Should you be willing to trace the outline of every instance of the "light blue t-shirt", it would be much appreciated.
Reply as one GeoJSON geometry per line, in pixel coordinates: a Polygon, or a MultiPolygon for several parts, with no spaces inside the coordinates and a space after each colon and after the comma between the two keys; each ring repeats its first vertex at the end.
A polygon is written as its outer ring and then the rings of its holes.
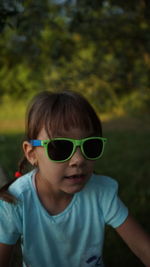
{"type": "Polygon", "coordinates": [[[119,198],[117,194],[118,188],[117,182],[108,177],[93,174],[89,181],[81,191],[75,194],[71,202],[64,211],[55,216],[51,216],[40,202],[35,188],[33,179],[35,175],[35,171],[33,171],[20,178],[9,187],[9,190],[18,200],[17,204],[10,204],[0,199],[0,243],[11,244],[15,244],[21,235],[24,266],[35,267],[58,267],[62,266],[69,267],[83,267],[102,266],[102,255],[105,224],[108,224],[115,228],[119,226],[124,222],[128,215],[128,210],[119,198]]]}

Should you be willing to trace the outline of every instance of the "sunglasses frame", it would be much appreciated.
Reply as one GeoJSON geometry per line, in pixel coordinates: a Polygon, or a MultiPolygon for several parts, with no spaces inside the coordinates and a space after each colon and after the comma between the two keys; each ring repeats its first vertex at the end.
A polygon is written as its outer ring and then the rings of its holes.
{"type": "Polygon", "coordinates": [[[85,159],[90,160],[96,160],[100,158],[103,154],[104,148],[107,141],[107,138],[105,138],[97,136],[93,137],[92,135],[92,137],[82,138],[84,139],[79,139],[63,138],[57,137],[59,138],[54,138],[45,140],[41,140],[33,139],[35,140],[30,140],[30,144],[35,147],[39,147],[40,146],[44,147],[44,148],[49,159],[50,160],[54,162],[63,162],[67,161],[72,157],[75,152],[77,147],[80,147],[82,153],[85,158],[85,159]],[[63,160],[54,160],[49,157],[48,150],[48,144],[53,141],[57,140],[71,141],[69,142],[73,143],[73,148],[71,153],[69,157],[63,160]],[[88,156],[84,153],[84,149],[83,146],[84,142],[90,140],[94,140],[92,139],[97,139],[102,141],[103,145],[103,147],[101,153],[98,157],[92,158],[86,157],[88,156]]]}

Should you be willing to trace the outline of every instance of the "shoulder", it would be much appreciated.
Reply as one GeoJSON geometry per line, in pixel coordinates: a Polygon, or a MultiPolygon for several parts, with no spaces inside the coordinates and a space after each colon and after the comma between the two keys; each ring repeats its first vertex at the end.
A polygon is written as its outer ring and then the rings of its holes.
{"type": "Polygon", "coordinates": [[[92,199],[96,201],[102,205],[107,203],[111,201],[114,197],[118,195],[118,182],[112,178],[107,176],[101,175],[93,174],[83,190],[82,189],[81,193],[83,196],[83,197],[92,199]]]}
{"type": "Polygon", "coordinates": [[[93,174],[87,186],[91,191],[91,187],[92,188],[95,190],[100,192],[100,191],[104,193],[105,191],[116,190],[118,189],[118,182],[112,178],[107,176],[101,175],[93,174]]]}
{"type": "Polygon", "coordinates": [[[117,197],[118,197],[118,182],[112,178],[107,176],[101,175],[93,174],[86,187],[85,188],[84,195],[94,199],[100,203],[100,207],[102,205],[106,206],[104,205],[108,204],[113,199],[117,197]]]}
{"type": "Polygon", "coordinates": [[[82,193],[83,199],[87,200],[84,202],[89,203],[90,208],[92,204],[95,210],[100,214],[101,211],[101,215],[104,219],[104,223],[111,225],[113,227],[117,227],[122,224],[125,219],[127,218],[128,214],[128,209],[120,199],[118,195],[118,182],[112,178],[110,177],[101,175],[93,174],[82,193]]]}
{"type": "Polygon", "coordinates": [[[32,185],[32,181],[31,181],[33,174],[34,176],[35,171],[32,171],[28,173],[17,179],[15,182],[10,185],[8,189],[9,193],[10,193],[18,199],[20,199],[20,196],[26,192],[29,191],[27,192],[31,191],[32,186],[30,185],[32,185]]]}

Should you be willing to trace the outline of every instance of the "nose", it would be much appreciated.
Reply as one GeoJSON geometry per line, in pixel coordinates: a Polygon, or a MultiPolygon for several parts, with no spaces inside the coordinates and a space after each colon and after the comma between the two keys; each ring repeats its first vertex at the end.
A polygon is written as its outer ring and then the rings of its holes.
{"type": "Polygon", "coordinates": [[[69,163],[71,166],[76,165],[80,165],[84,164],[85,160],[85,159],[80,148],[78,147],[71,158],[69,162],[69,163]]]}

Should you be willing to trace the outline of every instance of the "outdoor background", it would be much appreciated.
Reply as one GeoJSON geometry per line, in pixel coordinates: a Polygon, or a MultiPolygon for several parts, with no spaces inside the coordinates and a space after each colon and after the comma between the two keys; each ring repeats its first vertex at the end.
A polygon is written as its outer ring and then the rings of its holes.
{"type": "MultiPolygon", "coordinates": [[[[135,0],[129,1],[119,0],[115,1],[85,0],[35,0],[0,0],[0,165],[4,170],[9,180],[13,178],[14,173],[17,169],[17,163],[22,154],[21,145],[23,139],[25,110],[28,102],[35,93],[44,90],[56,91],[54,90],[72,89],[82,93],[91,103],[101,118],[103,125],[103,134],[108,140],[103,158],[97,162],[96,171],[102,174],[111,176],[119,182],[119,194],[132,213],[149,233],[150,231],[150,223],[149,219],[150,207],[150,75],[150,1],[144,0],[135,0]]],[[[104,253],[107,267],[143,266],[129,250],[111,228],[107,226],[104,253]]],[[[13,266],[17,267],[17,256],[13,266]]]]}

